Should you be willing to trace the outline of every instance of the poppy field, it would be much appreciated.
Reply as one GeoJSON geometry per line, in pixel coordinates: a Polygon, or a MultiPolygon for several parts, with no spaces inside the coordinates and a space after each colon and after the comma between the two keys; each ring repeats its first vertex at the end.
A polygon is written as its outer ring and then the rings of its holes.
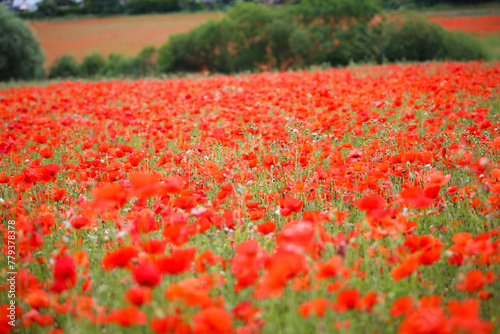
{"type": "MultiPolygon", "coordinates": [[[[46,55],[45,66],[49,67],[55,60],[64,55],[73,55],[79,62],[86,56],[94,52],[99,52],[106,56],[113,52],[117,52],[129,55],[135,55],[144,47],[148,45],[160,46],[167,41],[171,35],[187,32],[210,19],[221,18],[223,14],[213,13],[192,14],[161,14],[134,16],[129,16],[89,19],[70,21],[32,21],[29,25],[39,39],[46,55]]],[[[500,15],[489,15],[487,16],[430,16],[429,21],[436,23],[449,30],[459,30],[471,33],[478,37],[483,38],[500,35],[500,15]]],[[[500,52],[497,47],[498,39],[493,39],[486,44],[498,54],[500,52]]]]}
{"type": "Polygon", "coordinates": [[[94,52],[99,52],[106,56],[113,51],[131,55],[137,54],[144,47],[148,45],[159,46],[167,41],[170,35],[184,33],[211,19],[219,18],[222,14],[214,13],[202,13],[198,14],[190,13],[188,14],[158,14],[134,16],[126,16],[102,18],[58,21],[32,21],[29,25],[39,39],[46,56],[45,65],[49,66],[58,58],[67,54],[73,55],[79,62],[86,56],[94,52]]]}
{"type": "Polygon", "coordinates": [[[60,82],[41,87],[17,87],[0,90],[0,207],[2,235],[0,333],[326,333],[498,333],[500,329],[500,216],[500,62],[449,62],[355,67],[319,71],[273,72],[235,76],[199,76],[168,80],[153,79],[92,82],[60,82]]]}
{"type": "Polygon", "coordinates": [[[429,20],[442,26],[448,30],[458,30],[471,33],[479,37],[486,37],[500,32],[500,15],[486,15],[484,16],[460,16],[456,17],[436,16],[431,17],[429,20]]]}

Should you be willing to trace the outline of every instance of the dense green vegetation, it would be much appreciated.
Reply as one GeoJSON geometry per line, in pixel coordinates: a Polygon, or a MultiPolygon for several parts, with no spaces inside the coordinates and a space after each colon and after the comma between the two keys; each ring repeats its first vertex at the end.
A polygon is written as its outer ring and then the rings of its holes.
{"type": "Polygon", "coordinates": [[[42,78],[46,75],[43,68],[44,56],[40,46],[39,42],[33,33],[26,25],[23,21],[10,12],[2,4],[0,6],[0,81],[15,79],[21,79],[25,80],[42,78]]]}
{"type": "MultiPolygon", "coordinates": [[[[297,3],[274,8],[251,2],[238,3],[229,9],[223,19],[211,20],[187,33],[171,36],[169,40],[157,50],[153,47],[147,47],[138,56],[129,56],[113,53],[106,58],[98,54],[88,55],[81,64],[69,56],[64,56],[52,64],[48,78],[93,78],[97,76],[110,77],[136,77],[152,76],[162,73],[194,72],[205,71],[221,73],[275,69],[281,70],[302,68],[306,66],[325,64],[332,66],[344,66],[350,63],[377,63],[405,61],[452,60],[466,60],[487,59],[489,55],[482,42],[467,34],[448,31],[419,17],[385,14],[384,7],[390,6],[388,1],[368,0],[303,0],[297,3]]],[[[132,0],[128,5],[132,6],[134,1],[139,5],[139,0],[132,0]]],[[[43,0],[42,5],[48,4],[47,0],[43,0]]],[[[99,2],[99,6],[104,6],[105,2],[99,2]]]]}
{"type": "Polygon", "coordinates": [[[417,17],[400,17],[396,20],[391,16],[383,16],[378,2],[370,0],[349,1],[345,0],[304,0],[296,5],[273,10],[266,6],[247,3],[241,3],[230,9],[224,19],[206,23],[187,33],[171,37],[169,41],[159,49],[158,60],[158,67],[162,72],[177,71],[195,71],[206,70],[225,73],[238,71],[273,68],[284,69],[327,63],[333,66],[346,65],[351,62],[419,61],[434,60],[461,60],[484,59],[488,57],[481,43],[473,37],[462,33],[450,32],[439,26],[417,17]]]}
{"type": "Polygon", "coordinates": [[[50,68],[49,73],[49,78],[76,78],[78,77],[91,79],[98,77],[127,77],[136,78],[148,76],[152,76],[158,73],[156,68],[156,64],[153,58],[155,54],[156,50],[153,46],[147,46],[136,56],[128,56],[118,53],[111,53],[107,59],[99,53],[94,53],[85,57],[80,65],[72,56],[63,56],[54,62],[50,68]]]}

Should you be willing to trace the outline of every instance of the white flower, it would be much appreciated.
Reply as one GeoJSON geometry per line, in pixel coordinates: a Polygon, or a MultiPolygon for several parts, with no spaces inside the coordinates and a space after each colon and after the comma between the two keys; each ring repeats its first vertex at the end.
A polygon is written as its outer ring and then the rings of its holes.
{"type": "Polygon", "coordinates": [[[63,223],[65,227],[69,229],[69,228],[73,227],[72,226],[69,220],[64,220],[63,223]]]}
{"type": "Polygon", "coordinates": [[[204,207],[198,207],[200,208],[195,208],[191,209],[191,214],[196,216],[199,215],[203,214],[204,212],[209,211],[204,207]]]}
{"type": "Polygon", "coordinates": [[[119,231],[116,235],[117,238],[122,238],[128,235],[128,231],[122,230],[123,231],[119,231]]]}

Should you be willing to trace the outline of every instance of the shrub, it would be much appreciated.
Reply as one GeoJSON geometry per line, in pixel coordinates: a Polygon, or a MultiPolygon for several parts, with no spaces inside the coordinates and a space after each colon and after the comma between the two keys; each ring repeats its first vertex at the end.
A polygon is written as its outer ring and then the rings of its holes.
{"type": "Polygon", "coordinates": [[[465,33],[456,31],[458,32],[447,32],[444,37],[443,45],[442,50],[443,54],[441,57],[444,59],[451,60],[466,61],[482,59],[488,59],[489,57],[484,47],[477,38],[465,33]]]}
{"type": "Polygon", "coordinates": [[[107,77],[118,77],[129,76],[132,71],[132,58],[124,55],[120,53],[115,53],[113,52],[108,55],[108,59],[106,61],[104,65],[100,70],[98,74],[107,77]]]}
{"type": "Polygon", "coordinates": [[[132,76],[138,77],[151,76],[157,73],[157,67],[156,62],[154,58],[156,54],[157,50],[154,46],[146,46],[141,50],[137,56],[133,58],[132,63],[133,69],[131,73],[132,76]]]}
{"type": "Polygon", "coordinates": [[[367,22],[358,22],[350,27],[349,29],[342,30],[338,30],[335,37],[337,41],[334,45],[333,52],[329,54],[328,60],[333,65],[346,65],[352,62],[358,63],[361,62],[380,62],[381,57],[378,51],[378,46],[376,42],[376,39],[378,35],[376,30],[368,25],[367,22]]]}
{"type": "Polygon", "coordinates": [[[292,13],[300,17],[302,21],[308,24],[316,20],[321,19],[325,22],[330,23],[330,22],[337,23],[346,18],[353,19],[357,21],[362,20],[369,20],[380,11],[379,1],[375,0],[301,0],[300,3],[294,6],[292,13]]]}
{"type": "Polygon", "coordinates": [[[155,12],[156,13],[161,13],[174,11],[178,11],[179,9],[177,0],[131,0],[126,3],[124,7],[124,11],[129,14],[139,14],[155,12]]]}
{"type": "Polygon", "coordinates": [[[41,79],[45,77],[45,72],[43,67],[44,59],[44,55],[40,46],[39,42],[33,33],[19,17],[17,17],[4,6],[0,3],[0,81],[15,79],[21,79],[25,80],[32,79],[41,79]]]}
{"type": "Polygon", "coordinates": [[[194,34],[190,33],[183,34],[179,34],[171,36],[168,42],[160,47],[158,54],[157,65],[161,73],[169,72],[188,71],[186,72],[197,71],[200,69],[201,64],[196,62],[194,53],[193,51],[195,47],[193,40],[194,34]]]}
{"type": "Polygon", "coordinates": [[[126,77],[135,78],[149,76],[153,75],[157,73],[156,64],[154,57],[156,50],[153,46],[147,46],[135,57],[128,56],[118,53],[110,53],[107,60],[104,65],[100,70],[98,74],[107,77],[119,77],[117,78],[126,77]]]}
{"type": "Polygon", "coordinates": [[[205,69],[214,72],[228,73],[237,70],[238,47],[243,41],[242,35],[234,21],[228,18],[220,20],[210,20],[186,34],[176,35],[172,36],[167,44],[160,47],[158,55],[158,70],[163,73],[170,71],[199,71],[205,69]]]}
{"type": "Polygon", "coordinates": [[[238,3],[227,12],[227,17],[235,23],[241,39],[238,44],[238,52],[237,61],[235,67],[239,70],[244,70],[253,69],[261,65],[269,62],[267,55],[267,49],[269,42],[268,37],[265,33],[265,29],[273,20],[278,18],[277,13],[265,5],[249,3],[238,3]]]}
{"type": "Polygon", "coordinates": [[[431,23],[419,17],[407,17],[402,24],[397,22],[392,22],[385,24],[383,40],[385,45],[382,48],[382,52],[389,61],[399,61],[403,60],[412,61],[441,60],[468,60],[486,58],[486,53],[481,44],[473,37],[463,33],[449,32],[437,24],[431,23]]]}
{"type": "Polygon", "coordinates": [[[290,44],[290,38],[295,29],[294,25],[291,21],[284,18],[274,20],[268,25],[264,31],[265,36],[268,38],[268,45],[267,49],[268,53],[268,57],[272,66],[276,68],[285,69],[294,63],[294,59],[290,44]]]}
{"type": "Polygon", "coordinates": [[[86,56],[85,56],[80,67],[80,75],[87,78],[96,76],[102,68],[104,65],[106,61],[105,57],[99,53],[95,52],[90,55],[86,56]]]}
{"type": "Polygon", "coordinates": [[[313,53],[314,55],[313,46],[314,48],[313,42],[308,30],[304,28],[296,28],[291,34],[289,38],[289,42],[291,51],[295,59],[296,65],[301,66],[305,66],[309,65],[313,63],[313,53]]]}
{"type": "Polygon", "coordinates": [[[86,10],[84,7],[74,6],[68,6],[70,7],[58,9],[60,10],[61,16],[82,15],[87,14],[86,10]]]}
{"type": "Polygon", "coordinates": [[[186,0],[177,0],[176,2],[178,3],[179,9],[185,12],[197,12],[209,9],[214,9],[214,7],[222,7],[220,6],[214,6],[214,4],[210,4],[209,2],[200,1],[186,0]]]}
{"type": "Polygon", "coordinates": [[[93,14],[102,14],[106,15],[115,14],[122,12],[123,8],[119,0],[86,0],[85,5],[86,11],[93,14]]]}
{"type": "MultiPolygon", "coordinates": [[[[368,21],[354,20],[339,25],[330,25],[313,22],[300,27],[294,17],[294,10],[274,10],[265,5],[252,3],[239,3],[230,9],[223,20],[210,21],[185,34],[172,36],[167,44],[159,48],[158,67],[161,72],[174,71],[198,71],[204,69],[214,72],[227,72],[250,70],[261,68],[266,69],[271,67],[283,69],[304,65],[319,64],[327,61],[334,65],[345,65],[351,60],[359,61],[365,58],[364,51],[370,50],[369,45],[363,43],[365,39],[360,39],[361,32],[368,27],[368,21]],[[357,47],[350,47],[351,43],[357,47]]],[[[372,2],[368,0],[357,0],[353,2],[358,6],[353,7],[343,0],[328,0],[328,4],[349,9],[349,13],[357,15],[358,19],[370,16],[375,10],[372,2]]],[[[303,2],[317,7],[322,7],[325,3],[312,1],[303,2]]],[[[342,15],[332,9],[325,12],[329,15],[342,15]]],[[[320,12],[321,8],[311,8],[320,12]]]]}
{"type": "Polygon", "coordinates": [[[157,67],[159,72],[162,73],[167,73],[173,70],[173,65],[175,64],[176,58],[172,48],[173,42],[172,44],[170,39],[170,42],[165,43],[160,47],[158,51],[157,62],[157,67]]]}
{"type": "Polygon", "coordinates": [[[53,1],[49,0],[43,0],[37,4],[37,8],[35,12],[38,18],[45,18],[58,16],[62,15],[58,7],[53,1]]]}
{"type": "Polygon", "coordinates": [[[191,52],[195,54],[194,61],[200,69],[206,69],[213,72],[227,73],[238,70],[236,60],[238,56],[238,50],[243,41],[242,34],[233,20],[229,19],[216,20],[211,20],[193,31],[193,43],[195,47],[191,52]]]}
{"type": "Polygon", "coordinates": [[[52,64],[49,71],[49,78],[74,78],[79,76],[79,66],[77,62],[72,55],[63,55],[52,64]]]}
{"type": "Polygon", "coordinates": [[[263,66],[270,66],[281,67],[289,63],[293,62],[289,39],[294,28],[291,16],[279,11],[274,11],[268,7],[260,4],[246,3],[239,3],[228,11],[227,16],[220,20],[210,20],[186,34],[172,36],[167,44],[160,48],[158,58],[158,67],[161,72],[174,71],[198,71],[206,69],[212,72],[228,73],[235,71],[251,70],[263,66]]]}

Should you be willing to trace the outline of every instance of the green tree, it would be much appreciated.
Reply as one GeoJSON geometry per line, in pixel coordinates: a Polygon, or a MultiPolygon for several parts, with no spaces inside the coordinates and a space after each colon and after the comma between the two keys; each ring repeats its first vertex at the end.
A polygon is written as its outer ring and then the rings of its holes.
{"type": "Polygon", "coordinates": [[[41,18],[58,16],[60,15],[60,11],[57,5],[51,0],[43,0],[37,4],[37,9],[35,13],[35,15],[36,15],[41,18]]]}
{"type": "Polygon", "coordinates": [[[72,56],[68,55],[64,55],[58,59],[51,65],[49,73],[49,78],[73,78],[78,76],[79,72],[79,66],[76,60],[72,56]]]}
{"type": "Polygon", "coordinates": [[[116,14],[122,12],[122,6],[119,0],[89,0],[85,2],[85,6],[90,13],[97,14],[103,14],[107,15],[112,14],[116,14]]]}
{"type": "Polygon", "coordinates": [[[85,56],[81,65],[80,66],[80,74],[84,77],[92,77],[97,75],[101,69],[105,64],[106,60],[104,56],[99,53],[95,52],[90,55],[85,56]]]}
{"type": "Polygon", "coordinates": [[[12,13],[4,6],[0,4],[0,81],[15,79],[41,79],[45,77],[45,72],[43,67],[44,59],[44,55],[39,42],[29,27],[19,18],[12,13]]]}

